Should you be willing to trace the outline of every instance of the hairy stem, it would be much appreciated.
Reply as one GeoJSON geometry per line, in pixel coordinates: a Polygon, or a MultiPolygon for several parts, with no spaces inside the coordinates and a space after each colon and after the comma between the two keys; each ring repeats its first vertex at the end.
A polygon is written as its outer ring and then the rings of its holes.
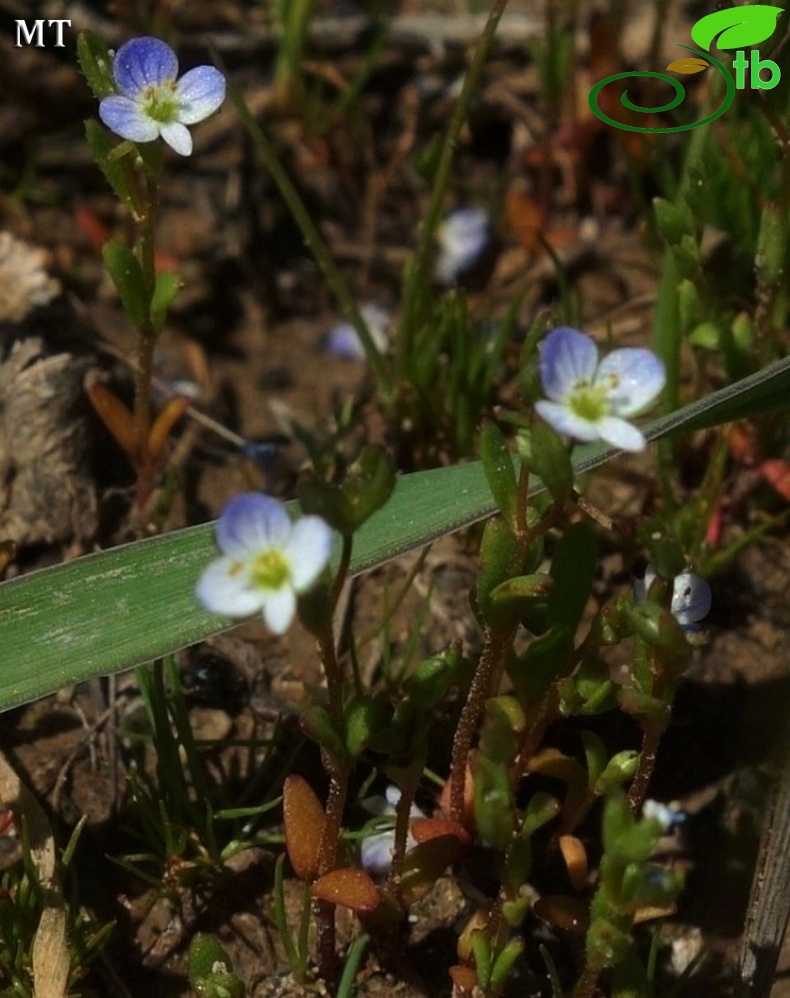
{"type": "Polygon", "coordinates": [[[486,699],[492,695],[501,675],[505,654],[515,635],[516,625],[509,625],[501,630],[487,628],[483,650],[476,670],[454,736],[450,780],[450,817],[457,822],[461,823],[464,809],[464,788],[467,762],[486,699]]]}

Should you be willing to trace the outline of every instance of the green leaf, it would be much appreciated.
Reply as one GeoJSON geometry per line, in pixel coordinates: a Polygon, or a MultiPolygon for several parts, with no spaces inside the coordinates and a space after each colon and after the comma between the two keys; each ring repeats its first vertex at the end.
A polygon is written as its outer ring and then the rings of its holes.
{"type": "MultiPolygon", "coordinates": [[[[119,147],[109,132],[93,119],[87,119],[86,124],[86,137],[96,162],[115,193],[131,213],[135,214],[135,192],[133,172],[130,163],[130,156],[112,155],[119,147]]],[[[135,148],[128,144],[129,153],[135,148]]]]}
{"type": "Polygon", "coordinates": [[[155,330],[160,331],[166,319],[166,314],[183,284],[178,273],[165,270],[157,275],[150,307],[151,317],[155,330]]]}
{"type": "Polygon", "coordinates": [[[571,525],[563,534],[556,548],[552,562],[551,573],[554,583],[549,596],[547,622],[549,626],[567,631],[572,638],[580,621],[590,593],[596,569],[596,545],[594,533],[587,523],[580,522],[571,525]]]}
{"type": "MultiPolygon", "coordinates": [[[[0,707],[6,708],[44,696],[72,683],[124,669],[194,643],[233,625],[235,621],[206,612],[196,601],[193,590],[202,571],[217,554],[211,523],[97,553],[0,584],[0,707]]],[[[479,462],[398,477],[391,501],[366,522],[356,536],[351,572],[359,574],[492,514],[495,508],[479,462]]],[[[642,428],[650,441],[679,430],[695,429],[790,407],[790,356],[642,428]]],[[[614,456],[617,451],[599,443],[577,448],[573,460],[576,475],[591,470],[614,456]]],[[[542,486],[536,481],[531,492],[540,492],[542,486]]]]}
{"type": "Polygon", "coordinates": [[[149,302],[145,287],[145,283],[139,262],[129,246],[119,241],[113,240],[103,246],[103,259],[121,298],[124,309],[137,330],[144,328],[148,320],[149,310],[149,302]]]}
{"type": "Polygon", "coordinates": [[[499,428],[494,422],[487,420],[482,427],[480,441],[481,460],[488,484],[495,501],[506,522],[514,527],[518,496],[517,482],[512,459],[504,436],[499,428]]]}
{"type": "Polygon", "coordinates": [[[529,428],[519,431],[517,438],[518,450],[529,469],[541,478],[557,503],[567,502],[573,487],[574,475],[570,454],[562,437],[548,425],[541,423],[536,423],[529,428]]]}
{"type": "Polygon", "coordinates": [[[714,40],[718,34],[717,48],[722,50],[744,48],[757,45],[771,36],[775,30],[778,15],[783,12],[783,8],[771,5],[754,4],[745,6],[727,8],[708,14],[695,23],[691,31],[692,40],[703,49],[710,50],[714,40]]]}
{"type": "Polygon", "coordinates": [[[112,74],[112,58],[106,45],[101,39],[92,32],[79,33],[77,44],[77,56],[80,67],[93,94],[98,100],[116,93],[116,89],[112,74]]]}

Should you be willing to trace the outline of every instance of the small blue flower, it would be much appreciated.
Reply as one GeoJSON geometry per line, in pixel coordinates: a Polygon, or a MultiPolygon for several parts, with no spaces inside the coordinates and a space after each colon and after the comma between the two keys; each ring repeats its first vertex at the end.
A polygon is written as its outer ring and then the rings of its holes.
{"type": "Polygon", "coordinates": [[[642,813],[643,818],[655,821],[660,825],[663,832],[667,832],[674,827],[683,823],[686,819],[686,814],[678,808],[671,805],[667,805],[651,799],[647,799],[643,804],[642,813]]]}
{"type": "MultiPolygon", "coordinates": [[[[687,569],[674,578],[671,605],[671,612],[681,626],[686,630],[696,630],[695,626],[709,614],[712,604],[712,590],[706,579],[687,569]]],[[[653,566],[648,563],[643,580],[637,580],[635,587],[635,594],[638,600],[644,599],[657,574],[653,566]]]]}
{"type": "Polygon", "coordinates": [[[164,42],[154,37],[141,37],[130,40],[120,47],[113,62],[113,74],[118,93],[100,101],[99,115],[104,124],[119,136],[134,142],[150,142],[160,137],[178,153],[187,157],[192,151],[192,138],[186,126],[198,123],[218,109],[225,97],[225,79],[217,69],[207,65],[194,68],[178,79],[178,62],[175,52],[164,42]]]}
{"type": "Polygon", "coordinates": [[[547,400],[537,401],[535,409],[558,433],[583,441],[602,440],[625,451],[638,451],[644,449],[646,442],[641,432],[626,419],[645,412],[654,402],[665,384],[665,370],[662,361],[649,350],[636,348],[617,349],[600,361],[596,343],[592,338],[570,327],[558,327],[550,332],[540,344],[539,372],[547,400]]]}
{"type": "Polygon", "coordinates": [[[261,493],[245,493],[233,498],[224,508],[217,523],[216,538],[221,555],[204,570],[197,587],[197,599],[210,611],[232,617],[246,617],[261,609],[268,628],[276,634],[283,634],[292,623],[296,608],[296,597],[313,586],[329,560],[333,542],[331,528],[318,516],[306,516],[292,522],[284,505],[274,498],[261,493]]]}
{"type": "MultiPolygon", "coordinates": [[[[332,328],[326,336],[324,343],[326,351],[344,360],[364,360],[366,355],[356,330],[350,322],[342,322],[332,328]]],[[[374,344],[381,353],[385,353],[389,347],[389,329],[392,321],[390,313],[382,307],[374,303],[366,303],[361,306],[360,312],[367,326],[374,344]]]]}
{"type": "Polygon", "coordinates": [[[477,261],[489,241],[489,221],[487,213],[480,208],[468,207],[455,210],[449,215],[438,228],[437,239],[439,246],[439,253],[436,263],[436,278],[445,285],[454,284],[460,276],[477,261]]]}

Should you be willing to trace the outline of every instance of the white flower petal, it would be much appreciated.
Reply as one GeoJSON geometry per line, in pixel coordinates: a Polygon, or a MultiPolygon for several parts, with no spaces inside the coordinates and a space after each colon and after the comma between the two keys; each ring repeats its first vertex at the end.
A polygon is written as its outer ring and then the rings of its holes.
{"type": "MultiPolygon", "coordinates": [[[[350,360],[364,360],[366,356],[364,349],[354,326],[349,322],[341,322],[331,329],[325,338],[325,348],[337,357],[350,360]]],[[[392,321],[390,313],[382,307],[374,303],[366,303],[361,306],[360,311],[376,348],[383,353],[389,349],[389,329],[392,321]]]]}
{"type": "Polygon", "coordinates": [[[99,115],[103,123],[115,133],[125,139],[135,142],[147,142],[155,140],[159,133],[158,125],[148,117],[134,101],[127,97],[115,95],[104,98],[99,104],[99,115]]]}
{"type": "Polygon", "coordinates": [[[360,845],[360,858],[362,867],[369,873],[376,874],[383,874],[388,872],[392,863],[395,837],[394,830],[387,830],[364,838],[360,845]]]}
{"type": "Polygon", "coordinates": [[[323,519],[317,516],[304,516],[294,523],[291,536],[284,547],[284,552],[290,564],[292,585],[298,594],[307,590],[315,581],[326,565],[332,552],[333,540],[332,530],[323,519]]]}
{"type": "Polygon", "coordinates": [[[287,631],[293,621],[296,609],[296,596],[292,588],[287,584],[278,589],[269,591],[265,594],[263,606],[263,615],[265,623],[272,633],[279,635],[287,631]]]}
{"type": "Polygon", "coordinates": [[[113,73],[115,81],[122,94],[135,98],[148,88],[175,81],[178,74],[178,62],[175,52],[165,42],[153,37],[140,37],[128,41],[119,48],[113,63],[113,73]]]}
{"type": "Polygon", "coordinates": [[[535,405],[535,409],[542,418],[558,433],[586,442],[594,441],[600,439],[599,422],[593,422],[584,419],[571,411],[568,406],[555,402],[540,400],[535,405]]]}
{"type": "Polygon", "coordinates": [[[159,125],[159,132],[166,143],[176,152],[184,156],[188,156],[191,154],[193,145],[191,136],[186,126],[178,122],[172,122],[159,125]]]}
{"type": "Polygon", "coordinates": [[[487,213],[481,209],[468,207],[456,210],[448,216],[439,228],[437,237],[440,247],[440,252],[436,265],[436,276],[442,283],[451,284],[474,263],[483,251],[489,239],[488,229],[489,223],[487,213]]]}
{"type": "Polygon", "coordinates": [[[230,500],[222,510],[216,529],[217,545],[223,554],[241,560],[273,547],[281,547],[290,537],[292,523],[283,503],[263,493],[243,493],[230,500]]]}
{"type": "Polygon", "coordinates": [[[196,596],[206,609],[216,613],[234,617],[246,617],[258,611],[263,604],[263,598],[260,592],[249,587],[248,574],[245,565],[231,558],[223,557],[214,561],[204,570],[197,585],[196,596]]]}
{"type": "Polygon", "coordinates": [[[226,84],[223,75],[214,67],[205,65],[197,67],[187,72],[177,83],[175,95],[179,105],[178,119],[183,125],[191,125],[203,120],[219,108],[225,97],[226,84]]]}
{"type": "Polygon", "coordinates": [[[550,332],[539,344],[539,368],[542,384],[547,397],[554,402],[564,402],[579,383],[591,383],[595,375],[598,362],[598,350],[592,338],[570,327],[558,327],[550,332]]]}
{"type": "Polygon", "coordinates": [[[600,438],[611,445],[624,451],[635,452],[644,450],[647,442],[640,430],[625,420],[615,417],[606,417],[596,422],[600,438]]]}
{"type": "Polygon", "coordinates": [[[710,586],[704,578],[690,571],[686,571],[675,577],[674,584],[671,611],[683,628],[700,621],[706,617],[710,611],[712,603],[712,591],[710,586]]]}
{"type": "Polygon", "coordinates": [[[614,351],[605,357],[599,365],[595,378],[595,384],[604,384],[611,381],[612,387],[607,392],[606,397],[613,414],[622,417],[631,417],[642,413],[652,405],[663,388],[666,378],[663,362],[649,350],[638,348],[622,348],[614,351]]]}
{"type": "Polygon", "coordinates": [[[634,594],[637,601],[645,599],[650,587],[657,576],[655,569],[652,563],[648,563],[645,569],[644,579],[636,579],[634,585],[634,594]]]}
{"type": "Polygon", "coordinates": [[[654,800],[649,799],[644,802],[642,810],[642,817],[648,819],[656,821],[661,827],[664,832],[668,831],[674,826],[680,824],[686,820],[686,815],[678,808],[671,805],[667,805],[654,800]]]}

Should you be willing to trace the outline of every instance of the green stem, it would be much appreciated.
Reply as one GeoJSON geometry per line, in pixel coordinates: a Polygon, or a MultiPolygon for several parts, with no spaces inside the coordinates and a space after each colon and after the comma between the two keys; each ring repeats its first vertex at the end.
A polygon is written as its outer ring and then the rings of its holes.
{"type": "Polygon", "coordinates": [[[287,103],[299,96],[301,92],[301,63],[308,24],[314,5],[314,0],[290,0],[290,6],[281,24],[282,36],[275,71],[275,88],[280,100],[287,103]]]}
{"type": "Polygon", "coordinates": [[[340,307],[355,328],[381,392],[391,396],[393,388],[393,376],[386,359],[377,348],[354,297],[312,220],[294,185],[280,163],[272,146],[249,110],[240,91],[228,80],[228,92],[235,105],[241,121],[252,141],[263,165],[272,177],[292,216],[301,231],[308,249],[315,259],[340,307]]]}
{"type": "Polygon", "coordinates": [[[600,975],[600,968],[588,962],[585,966],[583,973],[576,985],[573,991],[573,998],[590,998],[594,995],[598,979],[600,975]]]}
{"type": "Polygon", "coordinates": [[[497,27],[508,0],[494,0],[482,34],[478,42],[445,135],[434,179],[425,219],[420,230],[416,252],[407,267],[403,292],[403,312],[397,340],[397,370],[400,377],[404,376],[406,365],[413,354],[418,308],[426,275],[430,273],[430,262],[434,237],[444,210],[444,201],[456,148],[473,96],[477,91],[484,66],[492,46],[497,27]]]}

